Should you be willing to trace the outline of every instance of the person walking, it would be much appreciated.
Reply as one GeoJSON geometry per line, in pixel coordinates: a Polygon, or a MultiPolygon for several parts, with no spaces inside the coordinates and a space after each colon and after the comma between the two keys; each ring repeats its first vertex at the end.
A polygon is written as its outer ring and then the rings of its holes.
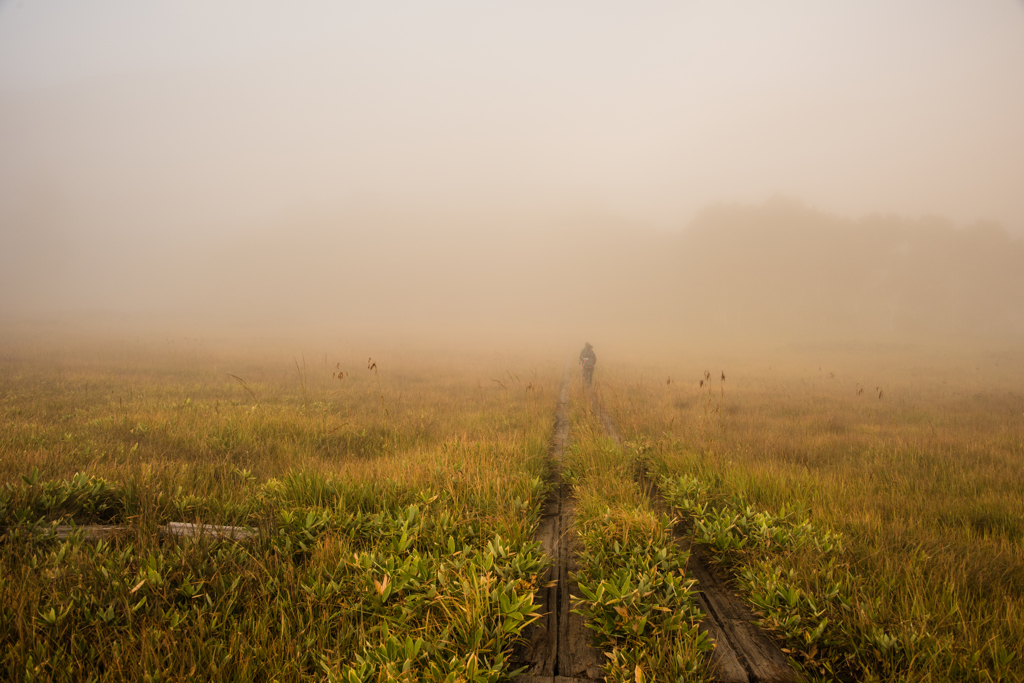
{"type": "Polygon", "coordinates": [[[592,382],[594,368],[596,365],[596,356],[590,343],[586,342],[584,347],[579,356],[579,362],[582,367],[582,373],[585,384],[589,387],[592,382]]]}

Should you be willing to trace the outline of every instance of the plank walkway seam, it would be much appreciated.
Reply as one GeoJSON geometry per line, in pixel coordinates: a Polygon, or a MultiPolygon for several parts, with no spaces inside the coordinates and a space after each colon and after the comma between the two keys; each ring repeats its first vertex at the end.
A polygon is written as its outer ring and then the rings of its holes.
{"type": "Polygon", "coordinates": [[[553,561],[545,576],[541,610],[544,616],[525,630],[527,644],[518,646],[512,655],[512,668],[527,666],[528,670],[516,679],[517,683],[570,683],[603,680],[603,653],[590,645],[591,633],[585,626],[583,617],[572,612],[572,597],[579,597],[579,590],[570,578],[575,569],[573,538],[570,533],[574,504],[570,488],[561,478],[561,459],[569,437],[568,410],[568,360],[563,371],[549,457],[551,461],[551,479],[555,484],[545,504],[545,511],[535,537],[541,542],[545,552],[553,561]]]}

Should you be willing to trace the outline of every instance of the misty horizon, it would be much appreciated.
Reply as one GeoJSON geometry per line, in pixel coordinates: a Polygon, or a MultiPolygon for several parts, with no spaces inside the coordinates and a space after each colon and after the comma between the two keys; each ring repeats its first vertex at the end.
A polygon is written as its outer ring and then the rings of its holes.
{"type": "Polygon", "coordinates": [[[687,334],[750,335],[879,339],[941,334],[957,338],[1024,333],[1024,243],[992,222],[960,227],[935,216],[916,219],[878,215],[852,220],[819,211],[791,199],[777,197],[758,205],[720,204],[706,208],[681,232],[669,233],[583,213],[479,215],[373,209],[334,214],[306,214],[273,222],[243,237],[213,239],[204,250],[155,253],[93,253],[94,260],[76,258],[83,251],[31,241],[31,233],[24,233],[22,264],[12,258],[5,263],[2,308],[9,317],[131,314],[143,325],[165,317],[187,325],[295,326],[305,328],[390,328],[425,331],[445,326],[512,327],[555,335],[587,330],[619,338],[623,328],[646,334],[688,330],[687,334]]]}
{"type": "Polygon", "coordinates": [[[559,334],[584,330],[641,337],[700,327],[728,336],[997,336],[1022,332],[1024,127],[1024,7],[996,0],[967,7],[952,2],[824,8],[805,2],[771,10],[749,5],[740,13],[716,3],[658,4],[632,11],[601,4],[487,9],[463,5],[282,9],[262,4],[205,9],[119,4],[52,8],[34,2],[0,3],[0,313],[11,320],[131,315],[138,321],[267,326],[512,327],[559,334]]]}

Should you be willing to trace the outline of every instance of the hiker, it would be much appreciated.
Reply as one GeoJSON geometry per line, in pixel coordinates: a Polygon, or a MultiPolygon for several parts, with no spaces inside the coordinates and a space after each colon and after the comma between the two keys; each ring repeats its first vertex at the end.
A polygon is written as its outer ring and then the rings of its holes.
{"type": "Polygon", "coordinates": [[[586,342],[584,347],[579,356],[579,362],[582,367],[583,378],[588,388],[591,384],[595,365],[596,365],[596,356],[590,343],[586,342]]]}

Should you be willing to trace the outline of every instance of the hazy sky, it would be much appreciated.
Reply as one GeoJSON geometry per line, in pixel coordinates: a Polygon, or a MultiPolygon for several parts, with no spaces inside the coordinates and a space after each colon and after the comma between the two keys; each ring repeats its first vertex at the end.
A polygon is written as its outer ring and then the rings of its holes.
{"type": "Polygon", "coordinates": [[[1024,3],[1012,0],[917,0],[640,2],[245,2],[6,0],[0,8],[0,204],[50,204],[76,232],[224,234],[301,209],[332,210],[358,202],[502,211],[505,207],[578,208],[664,229],[681,229],[705,204],[718,201],[759,202],[778,192],[847,216],[879,212],[943,215],[962,223],[989,218],[1024,232],[1024,3]]]}

